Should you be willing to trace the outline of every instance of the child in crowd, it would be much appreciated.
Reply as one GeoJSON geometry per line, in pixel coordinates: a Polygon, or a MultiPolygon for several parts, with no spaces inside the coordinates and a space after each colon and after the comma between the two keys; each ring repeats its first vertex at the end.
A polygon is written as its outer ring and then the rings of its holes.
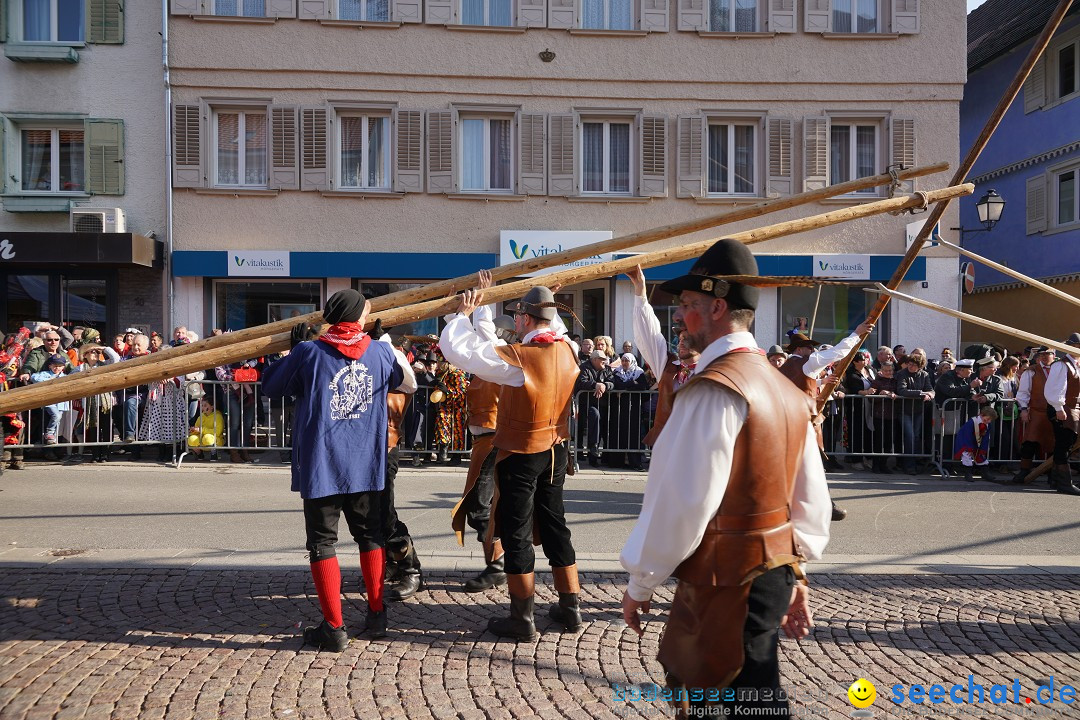
{"type": "Polygon", "coordinates": [[[971,418],[959,429],[954,444],[954,459],[960,460],[965,469],[965,481],[974,482],[973,466],[979,466],[981,478],[985,480],[993,480],[989,468],[989,451],[992,423],[998,418],[998,414],[989,404],[980,409],[979,415],[971,418]]]}
{"type": "Polygon", "coordinates": [[[201,451],[195,448],[211,448],[211,452],[222,440],[225,426],[222,413],[216,410],[210,399],[204,397],[200,402],[200,414],[196,419],[195,424],[190,430],[190,434],[188,438],[188,446],[195,458],[201,458],[201,451]]]}
{"type": "MultiPolygon", "coordinates": [[[[44,445],[57,445],[57,436],[60,420],[64,412],[70,410],[70,404],[68,400],[43,407],[45,417],[44,438],[44,445]]],[[[45,370],[32,374],[30,379],[32,383],[44,382],[63,376],[65,367],[68,363],[68,359],[65,355],[54,354],[47,359],[45,370]]]]}

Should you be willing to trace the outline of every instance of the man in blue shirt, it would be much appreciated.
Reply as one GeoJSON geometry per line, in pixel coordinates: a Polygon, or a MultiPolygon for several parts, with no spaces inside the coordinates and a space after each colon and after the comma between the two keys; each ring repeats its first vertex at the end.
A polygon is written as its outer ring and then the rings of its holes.
{"type": "Polygon", "coordinates": [[[319,648],[341,653],[348,641],[341,610],[341,575],[335,549],[339,516],[344,513],[350,532],[359,546],[361,568],[368,596],[367,633],[375,638],[386,635],[386,615],[382,597],[385,556],[379,513],[379,492],[384,489],[387,448],[387,392],[397,389],[410,393],[416,390],[415,378],[406,359],[387,342],[375,342],[363,329],[371,305],[354,289],[339,291],[328,299],[322,316],[331,326],[312,343],[318,328],[306,323],[297,324],[292,333],[293,349],[289,354],[266,368],[262,389],[268,397],[295,397],[292,439],[292,490],[302,494],[307,540],[312,572],[324,620],[319,626],[304,629],[304,642],[319,648]]]}

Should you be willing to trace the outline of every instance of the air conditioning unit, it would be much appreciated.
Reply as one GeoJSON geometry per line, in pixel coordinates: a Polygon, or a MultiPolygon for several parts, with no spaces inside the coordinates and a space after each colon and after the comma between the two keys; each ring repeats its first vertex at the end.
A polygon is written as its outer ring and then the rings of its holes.
{"type": "Polygon", "coordinates": [[[70,209],[70,228],[73,233],[121,233],[126,232],[126,224],[124,212],[118,208],[87,208],[82,207],[70,209]]]}

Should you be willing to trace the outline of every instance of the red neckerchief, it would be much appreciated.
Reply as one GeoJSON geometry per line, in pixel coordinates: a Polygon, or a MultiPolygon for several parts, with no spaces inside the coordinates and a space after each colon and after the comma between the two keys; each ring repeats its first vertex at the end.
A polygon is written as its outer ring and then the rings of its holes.
{"type": "Polygon", "coordinates": [[[539,332],[531,338],[532,339],[528,342],[541,344],[550,343],[563,340],[564,336],[556,335],[552,330],[547,330],[543,332],[539,332]]]}
{"type": "Polygon", "coordinates": [[[684,363],[680,361],[680,367],[674,380],[673,385],[675,389],[679,388],[682,384],[686,382],[693,373],[697,363],[684,363]]]}
{"type": "Polygon", "coordinates": [[[329,344],[348,358],[355,360],[361,358],[371,341],[371,337],[364,332],[362,326],[355,322],[341,322],[331,326],[318,339],[329,344]]]}

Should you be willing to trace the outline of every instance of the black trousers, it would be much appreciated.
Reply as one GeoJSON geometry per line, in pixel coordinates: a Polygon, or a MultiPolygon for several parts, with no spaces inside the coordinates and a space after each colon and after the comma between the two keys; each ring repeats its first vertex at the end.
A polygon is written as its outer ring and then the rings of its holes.
{"type": "Polygon", "coordinates": [[[397,563],[398,567],[404,569],[419,569],[420,565],[415,552],[408,552],[412,542],[409,530],[397,513],[395,499],[395,482],[399,467],[399,450],[395,446],[387,454],[385,488],[380,494],[380,518],[382,525],[382,534],[389,559],[397,563]]]}
{"type": "Polygon", "coordinates": [[[1053,461],[1055,465],[1062,465],[1067,464],[1070,452],[1079,435],[1056,417],[1056,412],[1053,407],[1047,407],[1047,414],[1053,428],[1055,443],[1053,453],[1053,461]]]}
{"type": "Polygon", "coordinates": [[[466,514],[466,522],[477,534],[477,540],[483,542],[487,533],[490,516],[491,505],[495,484],[495,466],[498,450],[493,447],[485,459],[482,465],[475,483],[471,491],[464,499],[463,507],[466,514]]]}
{"type": "Polygon", "coordinates": [[[343,512],[352,537],[362,553],[383,547],[383,536],[381,523],[376,515],[380,507],[379,491],[335,495],[303,501],[307,541],[306,545],[311,563],[336,556],[335,544],[338,538],[338,525],[340,517],[343,512]]]}
{"type": "Polygon", "coordinates": [[[566,524],[563,500],[563,488],[567,459],[566,445],[560,444],[547,451],[533,454],[512,454],[496,464],[496,479],[499,491],[497,510],[500,533],[505,553],[505,572],[509,574],[527,574],[534,571],[535,555],[532,542],[534,516],[544,553],[552,567],[565,567],[575,564],[576,558],[571,541],[571,534],[566,524]]]}

